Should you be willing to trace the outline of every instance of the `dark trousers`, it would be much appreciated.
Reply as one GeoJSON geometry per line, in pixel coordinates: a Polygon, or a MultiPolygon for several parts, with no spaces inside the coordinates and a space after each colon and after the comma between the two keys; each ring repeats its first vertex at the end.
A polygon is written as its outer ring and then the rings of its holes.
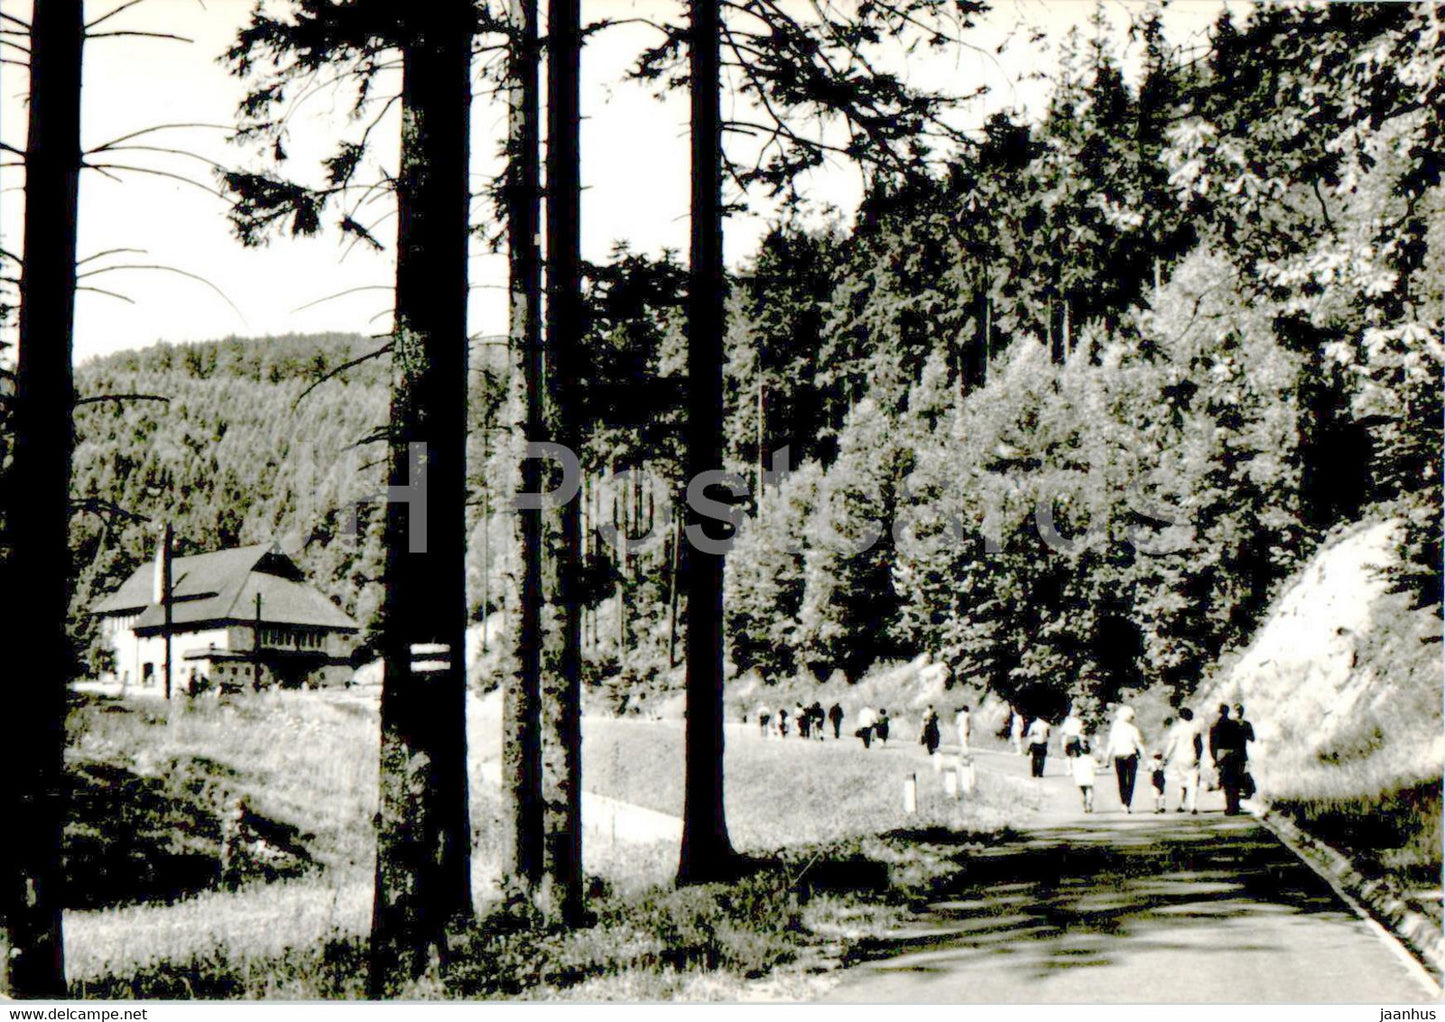
{"type": "Polygon", "coordinates": [[[1042,778],[1044,774],[1044,767],[1047,754],[1047,744],[1031,744],[1029,748],[1031,759],[1031,776],[1037,778],[1042,778]]]}
{"type": "Polygon", "coordinates": [[[1137,773],[1139,758],[1137,754],[1126,757],[1115,757],[1114,761],[1119,795],[1122,805],[1131,807],[1137,773]]]}
{"type": "Polygon", "coordinates": [[[1216,756],[1216,765],[1218,770],[1219,784],[1225,795],[1227,814],[1236,815],[1241,812],[1240,799],[1243,785],[1244,765],[1243,757],[1233,751],[1220,750],[1216,756]]]}

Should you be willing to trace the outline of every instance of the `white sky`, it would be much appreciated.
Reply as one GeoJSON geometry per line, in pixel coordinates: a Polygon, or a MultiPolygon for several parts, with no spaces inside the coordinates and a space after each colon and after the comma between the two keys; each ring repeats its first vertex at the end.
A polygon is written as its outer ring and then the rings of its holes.
{"type": "MultiPolygon", "coordinates": [[[[139,248],[146,252],[97,260],[83,269],[123,262],[163,264],[205,276],[235,304],[235,310],[206,286],[167,272],[113,271],[82,281],[130,296],[135,305],[86,291],[77,296],[76,360],[155,342],[332,330],[374,333],[388,328],[390,257],[355,246],[342,262],[345,241],[332,229],[313,239],[279,239],[260,249],[244,249],[230,234],[223,201],[196,188],[157,176],[130,172],[118,182],[89,171],[81,179],[80,258],[108,249],[139,248]],[[303,308],[341,290],[380,286],[303,308]]],[[[590,39],[583,58],[583,244],[585,257],[601,261],[616,241],[626,240],[639,252],[687,248],[687,98],[680,93],[660,102],[642,88],[621,82],[622,72],[652,36],[644,27],[615,28],[590,39]]],[[[243,87],[216,61],[252,8],[247,0],[150,0],[106,23],[105,28],[162,31],[194,38],[194,44],[135,38],[94,39],[86,44],[83,131],[87,149],[152,124],[231,122],[243,87]]],[[[1054,68],[1053,47],[1071,25],[1086,26],[1094,0],[997,0],[995,8],[967,38],[979,49],[931,56],[903,70],[916,82],[964,94],[987,84],[989,96],[959,111],[960,125],[975,126],[996,109],[1011,108],[1037,113],[1048,86],[1028,77],[1054,68]],[[1049,40],[1034,46],[1020,23],[1044,29],[1049,40]]],[[[345,121],[346,98],[323,92],[308,102],[293,126],[293,173],[309,173],[345,121]]],[[[476,243],[472,271],[472,330],[483,334],[505,331],[506,260],[476,243]]],[[[499,100],[478,99],[473,122],[474,167],[479,184],[497,168],[506,110],[499,100]]],[[[222,131],[187,129],[151,134],[134,142],[190,150],[230,167],[247,162],[247,154],[225,144],[222,131]]],[[[810,199],[851,214],[860,193],[857,171],[839,163],[812,173],[801,188],[810,199]]],[[[0,65],[0,140],[23,148],[27,83],[23,67],[0,65]]],[[[1174,44],[1198,45],[1219,10],[1221,0],[1175,0],[1166,7],[1166,28],[1174,44]]],[[[0,171],[0,246],[19,249],[23,219],[23,173],[6,167],[0,171]]],[[[584,0],[584,17],[679,16],[676,0],[584,0]]],[[[213,185],[210,168],[192,158],[149,152],[112,153],[112,161],[182,173],[213,185]]],[[[729,263],[746,259],[768,222],[766,203],[758,213],[730,218],[726,225],[729,263]]],[[[1144,10],[1143,2],[1108,0],[1105,7],[1121,44],[1129,17],[1144,10]]],[[[114,8],[120,0],[87,0],[87,16],[93,19],[114,8]]],[[[0,0],[4,12],[27,18],[29,0],[0,0]]],[[[390,248],[395,228],[393,218],[376,228],[390,248]]],[[[490,215],[486,201],[477,200],[474,216],[490,215]]]]}

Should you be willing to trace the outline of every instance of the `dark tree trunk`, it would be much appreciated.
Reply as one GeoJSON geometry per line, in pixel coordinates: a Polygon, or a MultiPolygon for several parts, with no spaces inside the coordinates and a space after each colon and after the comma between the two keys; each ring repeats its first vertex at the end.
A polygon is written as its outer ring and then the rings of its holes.
{"type": "MultiPolygon", "coordinates": [[[[524,435],[529,443],[546,440],[546,380],[540,329],[541,269],[539,245],[540,197],[539,110],[539,58],[536,0],[512,0],[508,168],[508,215],[512,342],[521,354],[525,412],[524,435]]],[[[541,769],[541,715],[543,568],[543,510],[523,510],[519,515],[521,571],[520,616],[517,645],[518,666],[504,703],[503,770],[510,796],[511,832],[507,869],[528,888],[533,888],[543,875],[543,811],[541,769]]],[[[522,461],[522,489],[529,494],[541,491],[542,460],[531,458],[522,461]]]]}
{"type": "MultiPolygon", "coordinates": [[[[723,468],[723,337],[724,291],[722,247],[719,39],[720,35],[719,0],[692,0],[690,33],[691,91],[691,228],[689,282],[687,305],[688,376],[687,479],[723,468]]],[[[678,878],[683,883],[712,881],[729,875],[736,864],[726,825],[723,797],[723,641],[722,622],[723,558],[688,544],[683,557],[683,583],[686,594],[686,730],[684,823],[678,878]]],[[[713,537],[717,523],[703,520],[691,506],[686,511],[688,523],[713,537]]]]}
{"type": "MultiPolygon", "coordinates": [[[[580,561],[580,516],[577,498],[561,506],[552,545],[547,589],[552,597],[553,611],[545,642],[543,682],[543,763],[545,868],[543,903],[548,911],[575,925],[584,914],[581,849],[581,689],[580,610],[576,587],[580,561]]],[[[548,110],[546,171],[548,380],[552,398],[555,440],[575,452],[580,450],[575,387],[583,329],[580,284],[580,7],[579,0],[550,0],[548,11],[548,110]]]]}
{"type": "Polygon", "coordinates": [[[380,997],[444,957],[449,925],[471,915],[470,832],[466,764],[465,594],[467,345],[468,175],[472,6],[467,0],[439,0],[412,6],[403,53],[401,156],[397,182],[398,228],[389,477],[393,492],[387,506],[382,648],[385,670],[381,707],[380,800],[370,993],[380,997]]]}
{"type": "Polygon", "coordinates": [[[26,649],[28,667],[13,663],[8,687],[0,810],[7,834],[0,842],[0,995],[61,998],[66,992],[61,931],[61,838],[63,822],[63,754],[67,683],[73,658],[66,630],[71,574],[68,534],[70,469],[74,444],[72,350],[76,265],[77,196],[81,156],[80,125],[83,12],[81,0],[49,0],[34,5],[30,38],[31,83],[26,164],[26,203],[18,355],[12,413],[13,459],[5,484],[9,577],[1,586],[11,649],[26,649]]]}

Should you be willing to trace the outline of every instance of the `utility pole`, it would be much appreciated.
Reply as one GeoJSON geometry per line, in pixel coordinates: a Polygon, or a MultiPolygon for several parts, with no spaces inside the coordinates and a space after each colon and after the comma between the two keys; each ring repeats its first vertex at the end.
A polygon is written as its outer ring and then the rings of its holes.
{"type": "Polygon", "coordinates": [[[173,586],[172,563],[173,527],[169,522],[163,526],[163,532],[159,554],[160,590],[160,600],[163,612],[164,674],[164,695],[168,702],[171,698],[173,693],[173,662],[172,641],[173,619],[173,586]]]}
{"type": "Polygon", "coordinates": [[[262,620],[262,595],[258,592],[255,597],[255,603],[253,633],[253,649],[252,653],[253,669],[253,690],[259,691],[261,687],[261,678],[262,620]]]}

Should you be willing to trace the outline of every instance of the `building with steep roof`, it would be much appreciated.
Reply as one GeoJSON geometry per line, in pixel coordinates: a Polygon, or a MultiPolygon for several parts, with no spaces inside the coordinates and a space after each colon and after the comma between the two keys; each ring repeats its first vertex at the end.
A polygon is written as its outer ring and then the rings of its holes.
{"type": "MultiPolygon", "coordinates": [[[[306,582],[302,570],[275,545],[263,544],[171,559],[170,629],[173,691],[199,691],[206,688],[299,687],[343,682],[351,677],[350,657],[360,626],[321,592],[306,582]]],[[[160,691],[164,686],[166,616],[163,597],[161,558],[137,569],[118,589],[91,608],[113,653],[114,669],[108,680],[160,691]]]]}

